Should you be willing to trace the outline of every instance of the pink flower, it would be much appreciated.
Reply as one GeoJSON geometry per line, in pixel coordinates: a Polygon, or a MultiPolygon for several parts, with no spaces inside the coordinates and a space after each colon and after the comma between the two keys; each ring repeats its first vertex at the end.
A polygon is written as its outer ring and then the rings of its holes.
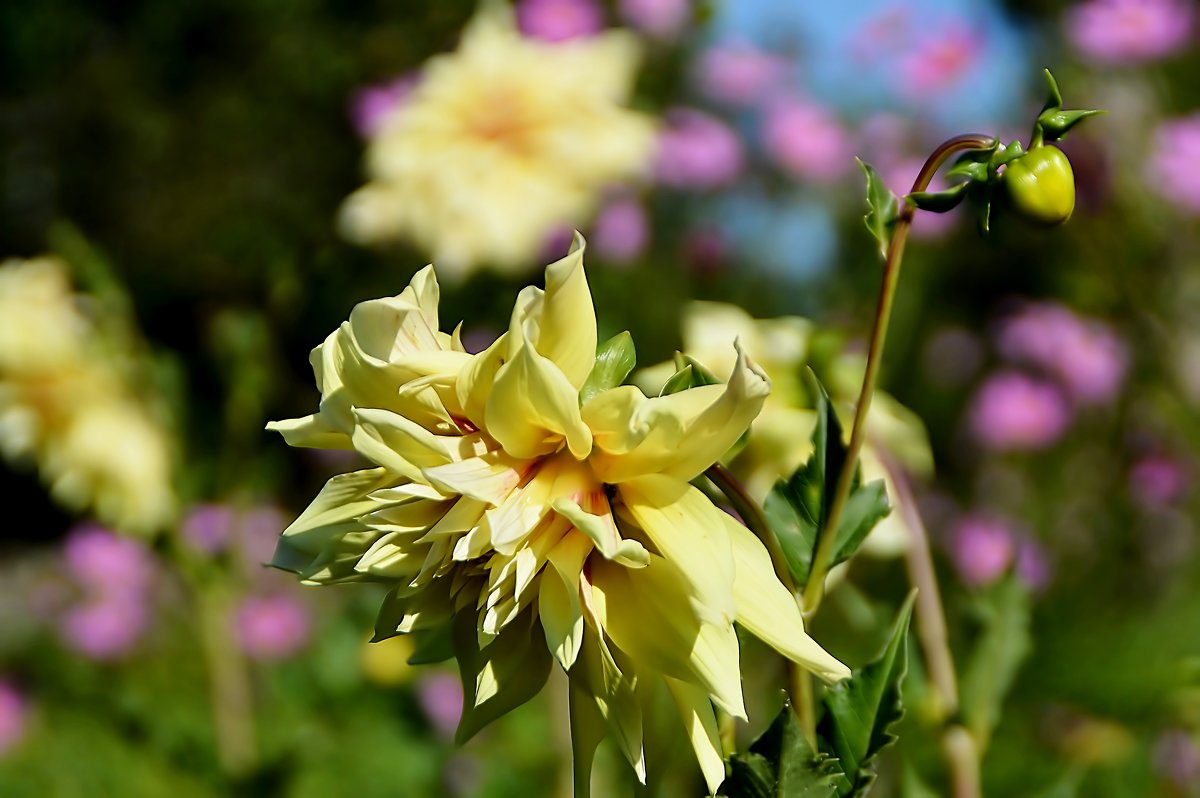
{"type": "Polygon", "coordinates": [[[953,529],[950,548],[951,557],[960,576],[967,585],[974,587],[984,587],[994,582],[1006,573],[1013,564],[1017,549],[1015,536],[1007,524],[996,519],[975,515],[962,518],[953,529]]]}
{"type": "Polygon", "coordinates": [[[1063,306],[1052,303],[1030,303],[1002,323],[998,335],[998,347],[1007,358],[1039,367],[1060,381],[1072,399],[1082,404],[1103,404],[1113,400],[1122,383],[1128,366],[1128,354],[1124,344],[1107,325],[1095,320],[1082,318],[1063,306]]]}
{"type": "Polygon", "coordinates": [[[782,98],[773,102],[764,113],[762,137],[766,151],[778,164],[795,177],[826,183],[831,182],[844,175],[853,164],[851,146],[846,132],[837,118],[823,106],[796,98],[782,98]]]}
{"type": "Polygon", "coordinates": [[[976,439],[987,448],[999,451],[1014,450],[1034,450],[1044,448],[1058,440],[1064,432],[1070,420],[1070,408],[1064,396],[1051,384],[1015,371],[1003,371],[990,376],[977,392],[970,410],[970,427],[976,439]]]}
{"type": "Polygon", "coordinates": [[[303,648],[309,640],[311,622],[307,609],[296,599],[282,595],[252,597],[245,599],[237,609],[234,620],[237,639],[244,652],[253,659],[268,661],[285,659],[303,648]]]}
{"type": "Polygon", "coordinates": [[[1179,205],[1184,211],[1193,215],[1200,215],[1200,113],[1162,123],[1155,134],[1153,147],[1148,166],[1148,179],[1152,188],[1167,199],[1179,205]]]}
{"type": "Polygon", "coordinates": [[[59,633],[65,645],[91,659],[105,661],[117,659],[130,652],[136,645],[149,625],[149,616],[143,596],[111,596],[90,600],[67,611],[59,620],[59,633]]]}
{"type": "Polygon", "coordinates": [[[419,682],[417,692],[418,701],[435,731],[445,738],[452,738],[461,718],[463,702],[463,693],[460,680],[456,675],[443,671],[437,671],[426,676],[419,682]]]}
{"type": "Polygon", "coordinates": [[[1188,485],[1188,479],[1184,469],[1177,460],[1161,454],[1152,454],[1142,458],[1132,468],[1128,477],[1128,484],[1130,492],[1138,501],[1148,507],[1161,507],[1173,503],[1183,495],[1188,485]]]}
{"type": "Polygon", "coordinates": [[[521,0],[516,9],[516,14],[519,27],[526,35],[552,42],[558,42],[595,34],[604,27],[602,8],[592,0],[521,0]]]}
{"type": "Polygon", "coordinates": [[[0,758],[12,750],[23,738],[27,730],[29,710],[28,702],[24,695],[10,682],[6,680],[0,680],[0,758]]]}
{"type": "Polygon", "coordinates": [[[958,83],[975,64],[977,53],[981,51],[980,35],[961,25],[954,25],[933,35],[926,35],[901,62],[898,74],[902,89],[917,97],[927,97],[946,90],[958,83]]]}
{"type": "Polygon", "coordinates": [[[87,524],[73,528],[64,542],[64,555],[66,566],[76,581],[87,591],[106,594],[139,595],[149,588],[155,573],[155,563],[152,554],[145,545],[132,539],[120,536],[105,528],[94,524],[87,524]]]}
{"type": "Polygon", "coordinates": [[[622,198],[609,203],[598,215],[593,225],[591,242],[598,254],[607,259],[616,263],[626,263],[634,259],[645,249],[649,236],[649,225],[644,208],[639,201],[628,198],[622,198]]]}
{"type": "Polygon", "coordinates": [[[1186,45],[1193,33],[1194,15],[1192,0],[1088,0],[1067,12],[1065,19],[1067,37],[1078,50],[1094,60],[1115,64],[1147,61],[1164,57],[1186,45]]]}
{"type": "Polygon", "coordinates": [[[717,118],[697,110],[688,108],[674,108],[665,114],[665,125],[659,136],[656,170],[656,177],[662,184],[673,188],[712,189],[726,185],[734,179],[742,169],[743,159],[742,144],[736,133],[717,118]]]}
{"type": "Polygon", "coordinates": [[[354,129],[364,138],[371,138],[379,132],[386,119],[397,109],[402,107],[419,82],[419,78],[414,75],[406,75],[385,83],[366,86],[358,90],[354,95],[351,102],[350,116],[354,129]]]}
{"type": "Polygon", "coordinates": [[[748,45],[727,45],[706,50],[699,59],[696,70],[696,79],[705,95],[714,100],[737,106],[747,106],[755,104],[768,95],[785,74],[786,62],[780,58],[748,45]]]}
{"type": "Polygon", "coordinates": [[[622,18],[631,25],[655,37],[662,39],[673,39],[691,18],[692,12],[690,0],[619,0],[618,5],[622,18]]]}
{"type": "Polygon", "coordinates": [[[1178,788],[1191,794],[1191,790],[1200,787],[1200,750],[1193,736],[1183,729],[1175,729],[1165,733],[1159,738],[1154,747],[1154,765],[1160,775],[1170,781],[1178,788]]]}

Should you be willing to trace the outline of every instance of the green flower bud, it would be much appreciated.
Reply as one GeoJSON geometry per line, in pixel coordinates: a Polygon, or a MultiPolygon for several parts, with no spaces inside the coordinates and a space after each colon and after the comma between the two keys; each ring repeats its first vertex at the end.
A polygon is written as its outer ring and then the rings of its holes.
{"type": "Polygon", "coordinates": [[[1032,149],[1007,165],[1002,177],[1013,208],[1026,219],[1045,225],[1056,225],[1067,221],[1072,214],[1075,200],[1075,186],[1072,168],[1065,154],[1056,147],[1046,144],[1032,149]]]}

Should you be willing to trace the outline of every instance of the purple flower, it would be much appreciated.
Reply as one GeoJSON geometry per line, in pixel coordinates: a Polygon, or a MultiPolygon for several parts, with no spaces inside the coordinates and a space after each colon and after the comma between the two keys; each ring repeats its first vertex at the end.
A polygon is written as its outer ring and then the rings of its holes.
{"type": "Polygon", "coordinates": [[[1012,450],[1036,450],[1050,445],[1060,438],[1069,423],[1071,414],[1069,404],[1059,390],[1047,382],[1013,371],[1003,371],[990,376],[977,392],[970,410],[970,427],[976,439],[987,448],[999,451],[1012,450]]]}
{"type": "Polygon", "coordinates": [[[670,39],[675,37],[689,20],[692,13],[690,0],[619,0],[618,5],[622,18],[631,25],[655,37],[662,39],[670,39]]]}
{"type": "Polygon", "coordinates": [[[65,645],[91,659],[102,661],[114,660],[130,652],[136,645],[149,625],[149,614],[143,596],[101,596],[69,609],[59,620],[59,633],[65,645]]]}
{"type": "Polygon", "coordinates": [[[558,42],[595,34],[604,27],[602,8],[593,0],[521,0],[516,9],[517,20],[520,30],[528,36],[552,42],[558,42]]]}
{"type": "Polygon", "coordinates": [[[1080,52],[1094,60],[1114,64],[1141,62],[1161,58],[1185,46],[1192,35],[1194,22],[1193,0],[1088,0],[1067,12],[1065,19],[1067,37],[1080,52]]]}
{"type": "Polygon", "coordinates": [[[28,701],[22,693],[10,682],[6,680],[0,680],[0,757],[2,757],[14,748],[23,738],[27,730],[29,711],[28,701]]]}
{"type": "Polygon", "coordinates": [[[646,247],[649,236],[649,225],[643,205],[635,199],[627,198],[619,198],[608,204],[599,214],[594,222],[591,241],[597,253],[603,257],[616,263],[626,263],[637,257],[646,247]]]}
{"type": "Polygon", "coordinates": [[[1181,464],[1173,458],[1158,453],[1142,457],[1132,468],[1128,477],[1128,486],[1133,497],[1147,507],[1161,507],[1171,504],[1180,498],[1186,490],[1188,482],[1187,474],[1181,464]]]}
{"type": "Polygon", "coordinates": [[[664,185],[676,188],[711,189],[726,185],[734,179],[742,169],[743,159],[742,144],[736,133],[719,119],[697,110],[688,108],[675,108],[665,114],[665,125],[660,134],[656,167],[656,178],[664,185]]]}
{"type": "Polygon", "coordinates": [[[1200,786],[1200,748],[1191,734],[1181,728],[1164,733],[1158,740],[1154,748],[1154,761],[1156,770],[1164,777],[1181,790],[1190,791],[1200,786]]]}
{"type": "Polygon", "coordinates": [[[1074,401],[1084,404],[1103,404],[1112,400],[1122,384],[1128,366],[1128,354],[1124,344],[1107,325],[1094,320],[1081,318],[1065,307],[1052,303],[1030,303],[1001,324],[998,336],[998,348],[1008,359],[1037,366],[1058,379],[1074,401]]]}
{"type": "Polygon", "coordinates": [[[417,689],[418,702],[426,715],[435,731],[445,738],[452,738],[461,718],[463,703],[463,694],[460,678],[443,670],[426,675],[419,683],[417,689]]]}
{"type": "Polygon", "coordinates": [[[1016,575],[1027,587],[1036,592],[1041,592],[1047,588],[1053,576],[1053,570],[1044,547],[1036,541],[1025,536],[1019,542],[1016,556],[1015,571],[1016,575]]]}
{"type": "Polygon", "coordinates": [[[784,76],[787,64],[783,59],[748,45],[733,44],[711,48],[702,54],[696,67],[696,80],[705,95],[714,100],[736,106],[748,106],[758,103],[766,97],[784,76]]]}
{"type": "Polygon", "coordinates": [[[768,154],[783,168],[795,177],[826,183],[834,181],[846,173],[852,162],[852,149],[845,130],[838,119],[827,109],[817,104],[793,97],[776,99],[766,110],[763,121],[763,144],[768,154]]]}
{"type": "Polygon", "coordinates": [[[1148,179],[1154,190],[1192,215],[1200,215],[1200,112],[1189,116],[1168,121],[1160,125],[1154,136],[1154,143],[1148,167],[1148,179]]]}
{"type": "Polygon", "coordinates": [[[106,528],[92,524],[75,527],[69,534],[64,544],[64,556],[67,569],[82,588],[90,592],[117,595],[139,595],[147,590],[155,575],[155,564],[152,554],[144,544],[130,538],[119,536],[106,528]]]}
{"type": "Polygon", "coordinates": [[[403,106],[405,102],[419,83],[419,78],[414,75],[406,75],[384,83],[366,86],[358,90],[354,95],[351,102],[350,116],[354,129],[364,138],[370,138],[379,133],[386,119],[397,109],[403,106]]]}
{"type": "Polygon", "coordinates": [[[285,659],[303,648],[309,640],[311,625],[309,613],[303,604],[291,597],[283,595],[247,597],[236,610],[234,619],[235,631],[239,643],[245,653],[253,659],[268,661],[285,659]]]}
{"type": "Polygon", "coordinates": [[[235,519],[235,511],[231,506],[216,504],[203,504],[192,507],[184,519],[180,530],[184,541],[187,545],[198,552],[208,555],[214,555],[225,550],[231,541],[235,519]]]}
{"type": "Polygon", "coordinates": [[[996,519],[975,515],[971,515],[960,520],[953,529],[950,547],[951,557],[960,576],[967,585],[974,587],[984,587],[994,582],[1006,573],[1013,564],[1017,549],[1015,536],[1007,524],[996,519]]]}

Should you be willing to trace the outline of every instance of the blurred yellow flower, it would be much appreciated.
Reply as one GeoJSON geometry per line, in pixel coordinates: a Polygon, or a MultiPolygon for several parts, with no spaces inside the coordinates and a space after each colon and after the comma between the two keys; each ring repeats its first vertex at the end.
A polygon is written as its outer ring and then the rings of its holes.
{"type": "Polygon", "coordinates": [[[554,660],[569,674],[578,784],[585,783],[595,745],[607,729],[640,777],[645,777],[641,707],[648,691],[668,687],[712,791],[725,773],[713,705],[744,718],[735,622],[823,679],[834,681],[850,672],[807,636],[795,600],[774,575],[767,551],[757,538],[689,484],[737,441],[761,408],[771,386],[762,371],[738,351],[726,382],[651,399],[631,385],[580,394],[596,360],[596,320],[583,266],[583,241],[578,238],[570,255],[546,268],[545,291],[530,286],[519,293],[508,331],[478,356],[465,353],[456,337],[438,331],[438,286],[429,266],[397,297],[361,303],[346,322],[313,352],[312,363],[323,400],[313,416],[271,424],[293,445],[353,448],[379,467],[334,477],[281,538],[275,564],[297,571],[306,582],[380,581],[392,586],[377,623],[377,638],[412,632],[433,638],[450,628],[466,695],[460,740],[540,691],[554,660]]]}
{"type": "Polygon", "coordinates": [[[633,179],[645,172],[654,144],[651,118],[624,107],[633,86],[639,55],[636,39],[626,31],[608,31],[596,36],[555,43],[522,37],[515,27],[510,10],[500,4],[488,4],[465,29],[458,51],[430,59],[412,96],[388,115],[367,149],[367,171],[371,181],[348,198],[341,212],[342,231],[352,240],[364,244],[396,239],[408,239],[431,253],[443,275],[457,278],[484,264],[515,272],[531,261],[555,230],[581,225],[593,212],[603,188],[633,179]]]}
{"type": "MultiPolygon", "coordinates": [[[[683,313],[683,353],[721,374],[731,365],[731,343],[737,339],[770,376],[774,389],[751,428],[747,443],[730,465],[756,499],[762,501],[778,479],[790,476],[812,454],[811,434],[816,422],[810,390],[804,385],[804,373],[811,356],[809,347],[815,329],[809,320],[793,316],[758,320],[736,305],[712,302],[692,302],[683,313]]],[[[881,390],[874,395],[867,421],[867,439],[861,458],[864,482],[883,479],[891,502],[898,496],[884,458],[922,476],[932,471],[932,455],[925,430],[919,418],[881,390]]],[[[865,362],[858,356],[841,352],[832,362],[826,386],[848,431],[865,362]]],[[[902,552],[911,538],[902,513],[893,512],[874,527],[860,551],[879,556],[891,556],[902,552]]],[[[647,392],[656,393],[676,368],[669,361],[640,371],[635,380],[647,392]]]]}
{"type": "Polygon", "coordinates": [[[120,354],[107,351],[91,320],[82,311],[61,263],[45,258],[27,261],[11,260],[0,265],[0,452],[11,461],[35,460],[54,498],[75,511],[90,507],[101,521],[124,531],[147,532],[165,525],[173,511],[169,449],[163,431],[121,378],[120,354]]]}

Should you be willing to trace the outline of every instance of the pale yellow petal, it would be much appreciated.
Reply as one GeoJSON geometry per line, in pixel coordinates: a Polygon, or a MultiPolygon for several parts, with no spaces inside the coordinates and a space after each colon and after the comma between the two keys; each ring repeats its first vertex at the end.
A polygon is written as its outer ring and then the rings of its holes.
{"type": "Polygon", "coordinates": [[[666,396],[647,399],[622,388],[610,390],[592,399],[584,409],[584,418],[593,431],[597,450],[590,460],[600,478],[609,483],[617,483],[646,474],[661,474],[689,481],[719,460],[747,429],[759,412],[770,389],[766,375],[739,350],[737,364],[726,385],[699,387],[666,396]]]}
{"type": "Polygon", "coordinates": [[[649,566],[640,570],[626,569],[602,559],[589,561],[594,611],[602,627],[616,646],[633,660],[665,674],[703,687],[720,707],[736,717],[746,717],[741,692],[738,643],[732,624],[722,627],[699,621],[691,601],[691,590],[678,570],[667,560],[651,553],[649,566]]]}
{"type": "Polygon", "coordinates": [[[833,682],[849,676],[850,670],[822,648],[806,633],[796,600],[776,577],[766,548],[751,532],[729,517],[725,524],[733,549],[735,570],[734,591],[737,604],[737,620],[740,625],[778,651],[827,682],[833,682]]]}
{"type": "Polygon", "coordinates": [[[570,670],[578,657],[584,634],[584,619],[580,596],[580,579],[584,563],[594,544],[585,536],[575,533],[569,533],[563,536],[547,556],[552,571],[543,579],[539,595],[539,611],[549,649],[564,670],[570,670]]]}
{"type": "Polygon", "coordinates": [[[709,795],[714,795],[726,776],[717,720],[710,699],[703,689],[693,684],[666,677],[664,679],[679,712],[709,790],[709,795]]]}
{"type": "Polygon", "coordinates": [[[499,368],[486,405],[486,430],[511,456],[526,459],[547,455],[561,448],[564,442],[574,457],[581,460],[591,452],[592,435],[580,416],[577,388],[571,384],[556,365],[527,345],[519,346],[514,358],[499,368]]]}
{"type": "Polygon", "coordinates": [[[658,475],[647,475],[620,484],[619,494],[630,514],[660,554],[677,567],[689,586],[693,605],[702,620],[718,625],[727,625],[733,621],[736,610],[733,591],[734,576],[733,553],[723,525],[729,516],[719,509],[698,489],[680,480],[658,475]]]}
{"type": "Polygon", "coordinates": [[[576,232],[570,252],[566,257],[547,267],[545,294],[542,304],[537,349],[541,354],[556,364],[567,379],[576,389],[580,388],[594,365],[597,342],[596,320],[592,298],[583,267],[585,244],[583,237],[576,232]]]}
{"type": "Polygon", "coordinates": [[[463,495],[494,506],[506,500],[520,482],[528,465],[508,457],[500,452],[490,452],[481,456],[426,468],[421,471],[429,484],[446,493],[463,495]]]}
{"type": "Polygon", "coordinates": [[[326,417],[319,413],[303,417],[270,422],[266,426],[266,430],[280,433],[288,445],[296,447],[347,450],[353,449],[349,435],[331,425],[326,417]]]}
{"type": "Polygon", "coordinates": [[[482,455],[488,451],[488,442],[479,433],[463,436],[439,436],[401,415],[385,410],[370,408],[356,408],[353,412],[355,424],[352,440],[356,450],[375,463],[414,481],[424,481],[423,469],[482,455]]]}

